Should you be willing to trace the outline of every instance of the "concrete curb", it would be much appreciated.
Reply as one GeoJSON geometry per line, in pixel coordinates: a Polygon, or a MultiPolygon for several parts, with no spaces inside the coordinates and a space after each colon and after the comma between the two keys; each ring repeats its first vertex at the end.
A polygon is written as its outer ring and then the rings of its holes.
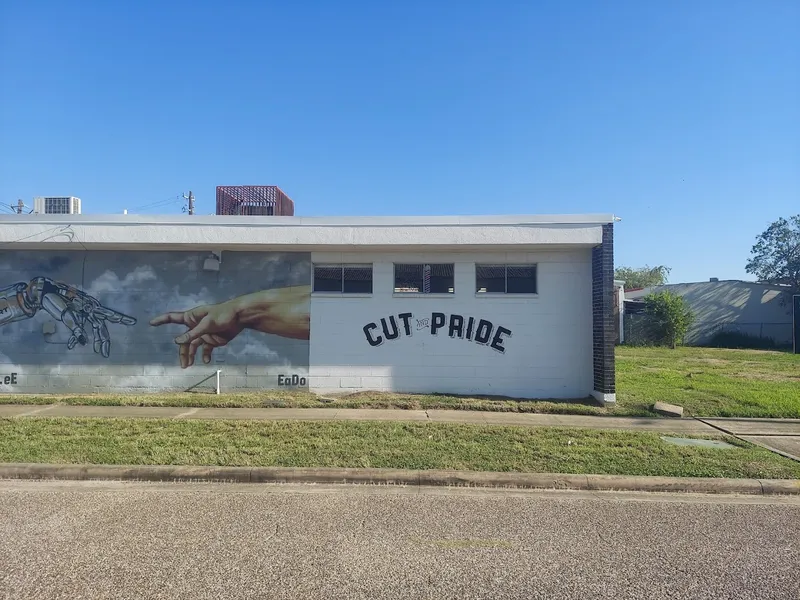
{"type": "Polygon", "coordinates": [[[100,480],[123,481],[190,482],[352,484],[471,487],[525,489],[549,489],[595,491],[677,492],[699,493],[767,495],[778,494],[800,494],[800,480],[698,478],[519,473],[460,471],[324,468],[166,466],[92,465],[70,465],[15,463],[0,464],[0,479],[51,480],[100,480]]]}

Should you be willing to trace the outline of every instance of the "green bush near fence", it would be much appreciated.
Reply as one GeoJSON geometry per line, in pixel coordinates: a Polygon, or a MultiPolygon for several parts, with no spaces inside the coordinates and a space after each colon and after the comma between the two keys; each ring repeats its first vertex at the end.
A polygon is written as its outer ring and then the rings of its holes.
{"type": "Polygon", "coordinates": [[[637,346],[669,346],[673,349],[682,344],[685,336],[695,317],[683,297],[667,291],[649,295],[644,298],[644,313],[627,315],[624,321],[624,334],[626,345],[637,346]]]}
{"type": "Polygon", "coordinates": [[[656,292],[644,297],[645,313],[649,318],[653,339],[660,345],[668,345],[673,349],[682,344],[688,330],[695,318],[693,313],[683,297],[668,291],[656,292]]]}

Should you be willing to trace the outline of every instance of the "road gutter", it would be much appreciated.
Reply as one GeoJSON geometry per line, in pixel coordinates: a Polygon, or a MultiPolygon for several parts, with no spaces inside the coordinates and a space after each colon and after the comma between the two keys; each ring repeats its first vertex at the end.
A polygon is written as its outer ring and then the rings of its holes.
{"type": "Polygon", "coordinates": [[[782,494],[800,495],[800,480],[657,477],[649,476],[593,475],[494,472],[429,470],[320,468],[176,466],[95,465],[69,465],[22,463],[0,463],[0,479],[49,480],[80,480],[182,482],[348,484],[495,488],[518,489],[603,491],[666,492],[763,495],[782,494]]]}

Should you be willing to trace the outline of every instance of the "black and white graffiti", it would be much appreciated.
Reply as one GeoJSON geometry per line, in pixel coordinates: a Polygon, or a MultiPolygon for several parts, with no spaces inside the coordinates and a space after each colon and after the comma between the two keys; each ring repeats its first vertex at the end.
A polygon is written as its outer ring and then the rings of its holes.
{"type": "Polygon", "coordinates": [[[436,336],[441,334],[456,339],[471,341],[480,345],[485,345],[502,354],[506,353],[505,341],[512,336],[511,330],[502,326],[498,326],[486,319],[471,316],[465,317],[459,314],[453,314],[447,315],[441,312],[433,312],[428,316],[417,318],[410,312],[382,317],[379,321],[367,323],[362,329],[367,342],[373,347],[381,346],[386,340],[394,340],[404,336],[409,337],[413,335],[411,320],[415,320],[417,331],[428,329],[430,335],[436,336]]]}

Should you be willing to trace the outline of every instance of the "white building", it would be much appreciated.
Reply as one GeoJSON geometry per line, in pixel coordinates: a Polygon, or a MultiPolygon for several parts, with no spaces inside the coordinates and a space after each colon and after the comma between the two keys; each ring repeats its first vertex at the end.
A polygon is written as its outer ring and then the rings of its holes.
{"type": "Polygon", "coordinates": [[[354,218],[154,216],[29,216],[0,216],[0,352],[9,374],[0,390],[10,392],[148,391],[191,388],[220,372],[222,391],[298,386],[320,392],[376,390],[576,399],[592,395],[604,402],[614,402],[614,341],[613,221],[612,215],[354,218]]]}

